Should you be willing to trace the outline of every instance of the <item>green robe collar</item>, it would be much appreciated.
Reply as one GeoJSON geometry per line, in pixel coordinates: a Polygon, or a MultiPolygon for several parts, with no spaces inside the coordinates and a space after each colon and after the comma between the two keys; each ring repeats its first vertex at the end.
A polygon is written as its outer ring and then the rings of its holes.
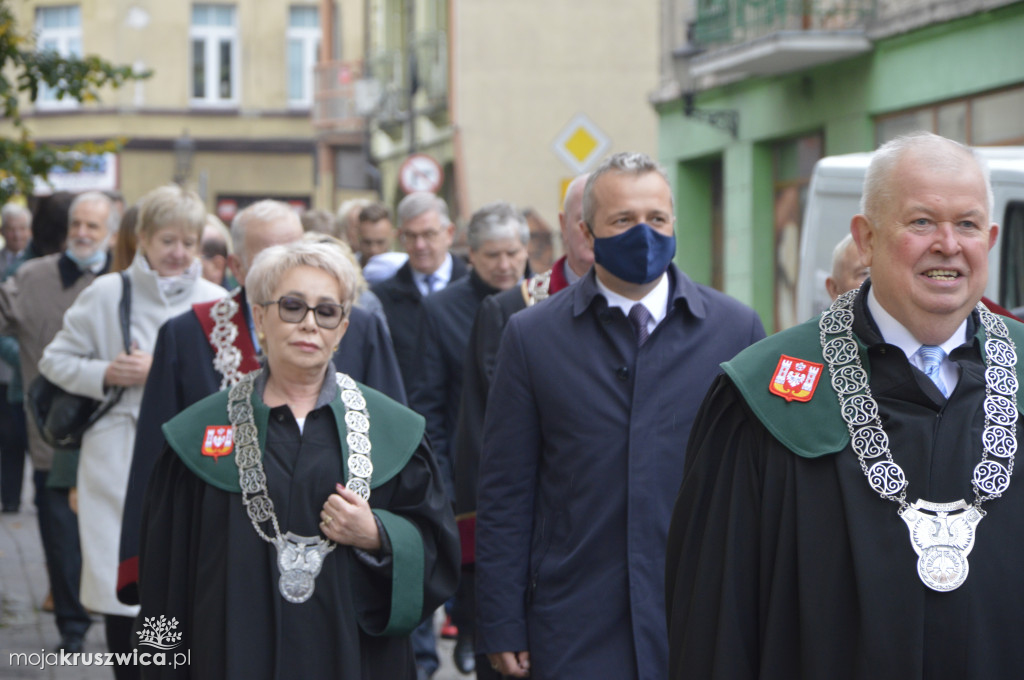
{"type": "MultiPolygon", "coordinates": [[[[374,514],[383,526],[392,547],[391,585],[389,614],[382,627],[371,627],[361,620],[360,624],[370,635],[407,635],[418,625],[423,616],[423,585],[425,576],[423,539],[417,526],[407,518],[382,509],[373,509],[374,514]]],[[[218,456],[202,454],[207,427],[230,426],[227,410],[228,389],[199,401],[165,424],[162,428],[168,443],[190,470],[207,484],[231,493],[241,493],[233,449],[218,456]]],[[[380,487],[400,472],[422,441],[425,422],[421,416],[377,391],[360,384],[370,419],[373,471],[370,488],[380,487]]],[[[340,438],[343,475],[348,476],[345,412],[338,390],[330,404],[340,438]]],[[[263,452],[270,410],[255,389],[250,398],[259,435],[259,450],[263,452]]]]}
{"type": "MultiPolygon", "coordinates": [[[[819,316],[809,321],[771,336],[746,349],[731,360],[721,365],[755,416],[775,438],[794,453],[802,457],[813,458],[842,451],[850,441],[849,431],[841,416],[838,398],[832,387],[828,367],[822,355],[818,324],[819,316]],[[808,401],[788,400],[769,390],[782,355],[809,362],[823,365],[822,373],[808,401]]],[[[1024,351],[1024,325],[1009,318],[1004,318],[1010,337],[1020,351],[1024,351]]],[[[870,377],[870,366],[867,355],[867,346],[854,334],[862,364],[870,377]]],[[[975,334],[983,353],[985,336],[983,324],[978,323],[975,334]]],[[[1017,361],[1016,372],[1019,383],[1024,387],[1024,361],[1017,361]]],[[[1024,406],[1024,388],[1017,393],[1018,411],[1024,406]]]]}
{"type": "MultiPolygon", "coordinates": [[[[231,427],[227,411],[228,391],[224,390],[197,402],[168,422],[162,428],[167,441],[188,468],[205,482],[217,488],[233,493],[241,493],[234,449],[219,455],[209,451],[204,455],[204,440],[208,428],[219,426],[231,427]]],[[[423,417],[367,386],[359,384],[366,401],[370,420],[369,436],[372,447],[373,474],[371,480],[371,488],[376,488],[393,478],[406,464],[422,440],[425,423],[423,417]]],[[[348,446],[346,440],[347,428],[344,421],[346,409],[340,398],[340,390],[329,405],[334,417],[341,444],[342,469],[347,481],[348,471],[347,466],[348,446]]],[[[259,436],[260,452],[264,449],[270,411],[255,390],[250,399],[259,436]]]]}

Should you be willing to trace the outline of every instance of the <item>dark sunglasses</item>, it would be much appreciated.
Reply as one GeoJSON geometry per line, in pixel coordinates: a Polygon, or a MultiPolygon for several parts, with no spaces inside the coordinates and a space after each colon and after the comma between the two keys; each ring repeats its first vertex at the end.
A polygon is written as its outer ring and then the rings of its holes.
{"type": "Polygon", "coordinates": [[[345,316],[344,305],[333,303],[319,303],[311,308],[304,300],[295,297],[283,296],[277,300],[259,303],[263,306],[277,305],[280,319],[285,322],[292,323],[299,323],[303,321],[309,312],[313,310],[316,323],[319,327],[326,329],[334,329],[338,327],[345,316]]]}

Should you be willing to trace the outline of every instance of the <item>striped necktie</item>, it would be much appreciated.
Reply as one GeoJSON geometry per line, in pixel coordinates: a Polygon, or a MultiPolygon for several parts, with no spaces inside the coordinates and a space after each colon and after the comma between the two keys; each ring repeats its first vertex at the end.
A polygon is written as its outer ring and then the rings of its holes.
{"type": "Polygon", "coordinates": [[[920,357],[924,368],[924,372],[932,381],[943,395],[944,397],[948,397],[948,390],[942,377],[941,366],[945,356],[944,350],[940,346],[926,345],[922,345],[918,351],[920,357]]]}
{"type": "Polygon", "coordinates": [[[649,338],[649,333],[648,326],[652,316],[643,303],[637,303],[632,306],[629,311],[628,318],[633,326],[636,335],[638,347],[642,346],[649,338]]]}

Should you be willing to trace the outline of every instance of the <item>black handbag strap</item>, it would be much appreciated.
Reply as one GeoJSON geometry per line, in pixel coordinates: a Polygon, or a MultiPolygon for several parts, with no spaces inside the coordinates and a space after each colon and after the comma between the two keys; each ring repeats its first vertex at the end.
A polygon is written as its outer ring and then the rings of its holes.
{"type": "Polygon", "coordinates": [[[125,352],[130,354],[131,350],[130,324],[131,312],[131,300],[132,296],[131,283],[131,279],[126,271],[120,272],[123,288],[119,309],[120,324],[121,328],[125,352]]]}
{"type": "MultiPolygon", "coordinates": [[[[131,350],[130,323],[131,301],[132,296],[131,287],[131,281],[127,272],[120,272],[123,286],[122,295],[119,306],[119,317],[125,352],[130,354],[131,350]]],[[[117,404],[126,388],[119,386],[112,389],[108,397],[90,417],[83,431],[92,425],[110,410],[113,406],[117,404]]]]}

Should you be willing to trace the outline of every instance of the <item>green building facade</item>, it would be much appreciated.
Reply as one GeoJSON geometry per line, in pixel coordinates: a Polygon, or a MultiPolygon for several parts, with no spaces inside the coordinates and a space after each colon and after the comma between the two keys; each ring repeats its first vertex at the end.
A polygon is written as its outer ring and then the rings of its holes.
{"type": "Polygon", "coordinates": [[[682,98],[655,103],[659,116],[659,157],[674,183],[679,240],[676,262],[696,280],[713,285],[756,308],[770,332],[796,323],[794,304],[803,203],[813,164],[823,156],[870,150],[895,135],[924,128],[973,145],[1024,144],[1024,3],[962,2],[951,19],[934,21],[943,14],[933,9],[927,23],[898,2],[888,2],[889,18],[877,6],[883,0],[697,0],[697,16],[691,31],[692,58],[680,60],[691,76],[680,75],[681,88],[692,92],[690,116],[682,98]],[[859,12],[839,30],[830,30],[825,4],[859,12]],[[831,42],[839,48],[816,65],[803,55],[809,36],[817,46],[831,42]],[[710,112],[736,112],[738,133],[708,123],[710,112]],[[778,15],[760,34],[750,26],[753,9],[763,12],[767,6],[778,15]],[[791,40],[791,51],[764,49],[791,40]],[[988,8],[971,11],[966,6],[987,4],[988,8]],[[852,54],[835,55],[853,44],[852,54]],[[796,20],[798,30],[785,30],[796,20]]]}

